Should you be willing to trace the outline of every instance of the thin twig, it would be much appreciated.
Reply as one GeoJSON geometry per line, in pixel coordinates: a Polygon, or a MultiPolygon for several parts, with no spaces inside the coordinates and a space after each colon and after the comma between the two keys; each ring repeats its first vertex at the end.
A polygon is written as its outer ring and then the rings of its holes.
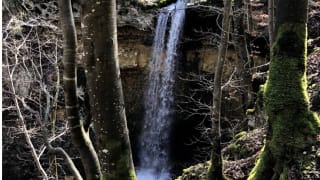
{"type": "MultiPolygon", "coordinates": [[[[10,81],[10,86],[11,90],[14,95],[14,101],[18,115],[22,128],[22,129],[28,145],[29,145],[31,152],[32,156],[37,167],[39,171],[43,178],[43,179],[48,180],[48,177],[39,160],[34,146],[29,135],[25,122],[24,117],[22,114],[18,101],[18,100],[15,94],[16,94],[15,88],[13,83],[12,72],[9,66],[7,66],[7,69],[10,81]]],[[[9,62],[7,56],[7,52],[6,50],[5,55],[6,63],[9,64],[9,62]]]]}

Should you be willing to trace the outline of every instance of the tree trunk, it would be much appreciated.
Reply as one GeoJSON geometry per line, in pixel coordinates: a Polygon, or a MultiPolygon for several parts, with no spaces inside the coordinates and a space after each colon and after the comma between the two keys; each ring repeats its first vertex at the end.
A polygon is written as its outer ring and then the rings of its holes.
{"type": "Polygon", "coordinates": [[[99,179],[100,170],[98,158],[88,135],[84,130],[80,119],[79,110],[76,91],[76,59],[76,34],[72,11],[71,6],[71,0],[59,0],[59,8],[60,12],[61,24],[63,35],[64,42],[63,43],[63,62],[64,68],[63,77],[64,83],[65,103],[67,118],[70,126],[72,142],[76,147],[80,154],[81,159],[85,170],[86,175],[86,179],[91,180],[95,179],[99,179]]]}
{"type": "Polygon", "coordinates": [[[274,41],[274,26],[275,28],[274,19],[274,1],[276,0],[268,0],[268,8],[269,24],[268,28],[269,26],[269,42],[271,48],[274,41]]]}
{"type": "Polygon", "coordinates": [[[238,57],[237,66],[237,74],[240,80],[240,83],[243,108],[243,112],[246,113],[246,111],[250,104],[251,98],[251,80],[250,63],[251,65],[249,53],[247,48],[247,44],[245,36],[244,21],[244,0],[234,0],[234,11],[233,15],[234,25],[234,32],[233,37],[234,41],[234,45],[237,52],[237,59],[238,57]]]}
{"type": "Polygon", "coordinates": [[[289,179],[307,179],[303,173],[307,167],[314,163],[312,157],[315,153],[312,149],[316,142],[316,136],[319,132],[320,121],[318,117],[310,111],[308,106],[309,102],[307,95],[306,62],[306,47],[307,29],[306,25],[307,19],[307,0],[279,0],[277,3],[276,28],[276,37],[271,50],[271,60],[268,78],[264,91],[265,109],[268,116],[268,132],[265,145],[255,167],[250,174],[249,180],[289,179]]]}
{"type": "Polygon", "coordinates": [[[252,14],[252,9],[251,0],[246,0],[246,4],[247,16],[247,29],[249,33],[252,33],[254,29],[252,14]]]}
{"type": "Polygon", "coordinates": [[[221,111],[221,83],[222,79],[223,67],[226,56],[228,44],[230,27],[231,0],[224,0],[224,12],[222,28],[221,35],[221,43],[219,49],[218,55],[218,59],[215,66],[214,84],[213,99],[212,122],[212,142],[211,163],[208,173],[208,180],[217,180],[226,179],[223,174],[223,165],[221,151],[221,135],[220,131],[221,111]]]}
{"type": "Polygon", "coordinates": [[[99,159],[101,164],[102,172],[102,179],[106,179],[110,180],[114,179],[129,180],[136,179],[132,158],[128,131],[125,112],[118,57],[118,49],[116,27],[116,0],[106,0],[96,1],[90,0],[82,2],[83,17],[82,15],[83,27],[84,59],[86,67],[87,75],[88,92],[90,100],[91,111],[97,145],[99,159]]]}

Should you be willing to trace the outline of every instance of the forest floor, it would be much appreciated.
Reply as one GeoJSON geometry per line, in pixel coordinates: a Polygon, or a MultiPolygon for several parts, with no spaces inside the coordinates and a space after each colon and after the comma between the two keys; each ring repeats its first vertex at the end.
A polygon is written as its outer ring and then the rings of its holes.
{"type": "MultiPolygon", "coordinates": [[[[241,132],[235,136],[234,140],[232,140],[230,144],[222,150],[224,162],[224,173],[228,178],[230,180],[244,180],[248,177],[250,172],[253,168],[255,164],[257,158],[264,144],[264,138],[266,135],[266,131],[264,128],[260,128],[247,132],[241,132]]],[[[205,180],[206,176],[210,163],[209,161],[197,164],[188,168],[184,169],[182,175],[177,178],[177,180],[205,180]]],[[[315,157],[316,163],[317,165],[312,169],[303,172],[308,179],[320,179],[320,171],[319,167],[320,163],[320,136],[318,134],[316,151],[317,157],[315,157]]]]}

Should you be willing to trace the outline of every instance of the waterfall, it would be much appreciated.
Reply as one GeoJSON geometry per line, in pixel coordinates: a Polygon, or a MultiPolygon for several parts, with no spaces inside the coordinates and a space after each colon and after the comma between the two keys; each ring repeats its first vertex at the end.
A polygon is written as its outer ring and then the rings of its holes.
{"type": "Polygon", "coordinates": [[[177,54],[177,49],[184,20],[186,3],[184,0],[179,0],[175,3],[165,8],[160,14],[158,18],[153,45],[152,58],[149,64],[150,71],[148,79],[148,84],[144,99],[145,112],[144,123],[140,140],[140,151],[139,155],[140,159],[140,166],[137,170],[138,180],[166,180],[170,179],[169,148],[169,137],[171,122],[172,121],[171,117],[172,113],[171,111],[174,100],[173,93],[174,78],[177,54]],[[171,24],[167,41],[166,48],[165,47],[166,32],[168,20],[171,14],[171,24]]]}

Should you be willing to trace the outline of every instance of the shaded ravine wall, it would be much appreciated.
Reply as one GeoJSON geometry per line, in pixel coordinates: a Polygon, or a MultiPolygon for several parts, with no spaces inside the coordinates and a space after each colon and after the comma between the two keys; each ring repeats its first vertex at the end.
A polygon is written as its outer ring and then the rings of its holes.
{"type": "MultiPolygon", "coordinates": [[[[138,163],[138,141],[142,125],[144,111],[143,102],[144,93],[149,72],[148,63],[151,57],[153,34],[152,30],[140,30],[135,27],[129,26],[124,26],[118,27],[119,55],[122,81],[123,85],[127,119],[130,132],[131,143],[133,152],[134,162],[138,163]]],[[[217,56],[217,49],[213,38],[207,35],[194,32],[194,30],[208,30],[218,32],[216,25],[211,22],[216,22],[217,14],[201,15],[208,9],[202,9],[199,11],[191,8],[186,11],[186,21],[184,29],[184,38],[181,43],[178,70],[178,74],[185,75],[189,73],[202,74],[214,74],[214,67],[217,56]]],[[[199,151],[195,148],[200,144],[189,145],[193,137],[200,135],[199,131],[195,129],[202,117],[197,116],[187,120],[184,120],[188,114],[179,112],[176,108],[173,131],[171,150],[171,158],[175,167],[179,170],[182,166],[194,162],[199,151]]],[[[236,54],[231,46],[228,51],[227,60],[225,66],[224,79],[228,79],[232,72],[236,62],[236,54]]],[[[187,95],[194,86],[177,80],[175,91],[175,96],[182,96],[187,95]]],[[[240,102],[236,100],[231,99],[224,101],[224,108],[233,111],[240,102]]],[[[263,58],[254,57],[254,63],[257,65],[265,63],[263,58]]],[[[232,116],[240,118],[241,113],[233,112],[232,116]]],[[[209,94],[207,98],[211,98],[209,94]]]]}

